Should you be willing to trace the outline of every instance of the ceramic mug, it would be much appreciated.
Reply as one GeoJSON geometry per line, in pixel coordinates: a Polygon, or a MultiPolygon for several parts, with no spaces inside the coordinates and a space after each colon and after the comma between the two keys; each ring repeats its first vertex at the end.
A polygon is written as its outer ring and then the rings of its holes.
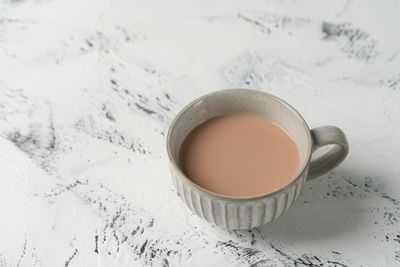
{"type": "Polygon", "coordinates": [[[343,161],[348,153],[349,148],[344,132],[335,126],[324,126],[310,130],[307,124],[300,114],[291,106],[280,98],[260,91],[245,89],[228,89],[210,93],[195,100],[182,109],[177,115],[170,126],[167,138],[167,150],[170,162],[174,185],[179,195],[189,208],[193,212],[210,223],[226,229],[247,229],[257,227],[271,222],[288,210],[299,195],[306,181],[317,177],[330,171],[343,161]],[[202,123],[214,117],[234,112],[246,112],[258,114],[279,125],[287,131],[297,144],[300,152],[300,167],[296,176],[286,185],[275,191],[251,197],[235,197],[218,194],[205,189],[191,181],[182,171],[179,165],[179,154],[182,143],[189,132],[202,123]],[[326,145],[334,145],[327,152],[318,158],[311,160],[311,154],[317,149],[326,145]]]}

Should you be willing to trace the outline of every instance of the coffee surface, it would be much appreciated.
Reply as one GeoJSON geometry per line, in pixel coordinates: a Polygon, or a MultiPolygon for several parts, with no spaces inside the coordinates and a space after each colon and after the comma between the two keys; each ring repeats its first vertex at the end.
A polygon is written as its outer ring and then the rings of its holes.
{"type": "Polygon", "coordinates": [[[272,192],[288,184],[296,175],[299,168],[299,153],[296,143],[282,128],[270,121],[258,115],[247,113],[234,113],[213,118],[198,126],[186,137],[180,152],[180,165],[187,177],[200,186],[210,191],[229,196],[250,197],[272,192]]]}

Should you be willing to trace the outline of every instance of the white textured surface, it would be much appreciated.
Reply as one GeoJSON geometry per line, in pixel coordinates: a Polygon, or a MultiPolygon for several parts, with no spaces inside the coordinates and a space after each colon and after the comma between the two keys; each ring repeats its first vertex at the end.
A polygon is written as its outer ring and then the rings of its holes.
{"type": "Polygon", "coordinates": [[[396,1],[190,1],[32,0],[0,1],[0,266],[309,266],[400,266],[400,260],[400,49],[399,20],[400,3],[396,1]],[[270,225],[251,231],[226,231],[211,227],[190,213],[173,190],[165,153],[165,133],[174,114],[187,102],[207,92],[228,87],[245,87],[261,89],[286,99],[301,112],[312,127],[328,124],[338,125],[347,133],[351,149],[348,159],[332,173],[310,183],[289,212],[270,225]]]}

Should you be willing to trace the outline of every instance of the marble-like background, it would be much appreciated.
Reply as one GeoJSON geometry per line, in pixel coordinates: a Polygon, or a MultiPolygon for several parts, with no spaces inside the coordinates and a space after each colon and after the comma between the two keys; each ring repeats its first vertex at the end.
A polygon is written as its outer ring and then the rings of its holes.
{"type": "Polygon", "coordinates": [[[400,266],[400,2],[395,0],[288,1],[238,1],[72,0],[1,0],[0,5],[0,266],[329,266],[400,266]],[[333,172],[307,184],[303,193],[289,212],[270,225],[248,231],[225,231],[208,225],[189,212],[172,188],[165,150],[165,136],[170,122],[180,108],[194,98],[211,91],[236,87],[261,89],[283,98],[298,108],[312,127],[330,124],[339,126],[347,133],[351,151],[346,161],[333,172]]]}

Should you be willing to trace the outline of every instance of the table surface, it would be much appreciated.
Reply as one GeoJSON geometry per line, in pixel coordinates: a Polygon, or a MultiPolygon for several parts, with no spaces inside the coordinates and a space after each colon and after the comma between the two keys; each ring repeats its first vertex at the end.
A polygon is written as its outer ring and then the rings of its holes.
{"type": "Polygon", "coordinates": [[[202,1],[56,0],[9,0],[0,2],[0,266],[308,266],[400,266],[400,68],[399,1],[218,1],[206,0],[202,1]],[[301,112],[311,127],[336,124],[346,132],[350,145],[350,154],[343,164],[329,174],[308,183],[294,206],[283,216],[269,225],[247,231],[225,231],[209,225],[189,212],[173,189],[165,149],[166,132],[173,117],[186,103],[201,95],[221,88],[258,88],[285,99],[301,112]]]}

